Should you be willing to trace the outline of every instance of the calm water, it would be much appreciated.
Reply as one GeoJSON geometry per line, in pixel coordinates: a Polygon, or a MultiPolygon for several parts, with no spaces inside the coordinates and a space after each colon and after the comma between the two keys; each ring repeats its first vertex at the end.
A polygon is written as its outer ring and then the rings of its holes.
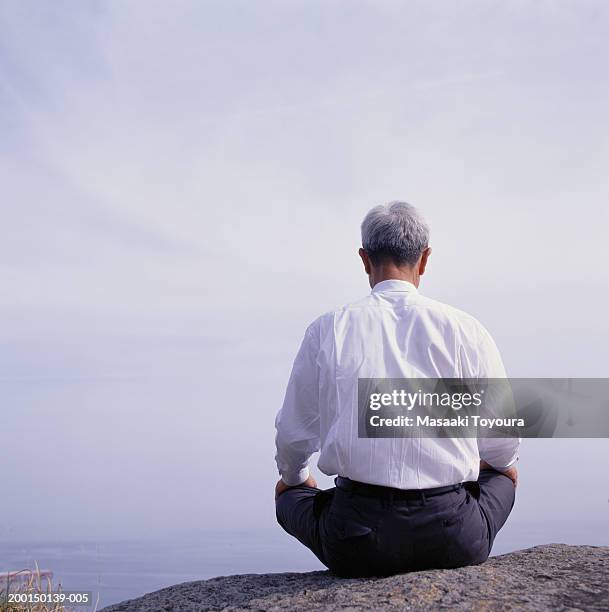
{"type": "MultiPolygon", "coordinates": [[[[41,569],[54,571],[54,582],[60,582],[65,590],[77,590],[92,591],[94,601],[99,593],[99,608],[174,584],[226,574],[321,570],[319,562],[306,550],[279,530],[261,530],[247,533],[203,533],[183,535],[166,540],[99,542],[42,542],[22,543],[0,542],[0,572],[33,567],[35,560],[41,569]]],[[[599,530],[593,526],[588,533],[580,531],[569,533],[562,528],[559,537],[552,526],[520,525],[517,529],[511,528],[497,538],[492,554],[500,554],[538,544],[554,541],[571,543],[608,544],[599,540],[599,530]]]]}
{"type": "Polygon", "coordinates": [[[166,540],[99,542],[38,542],[26,543],[0,542],[0,572],[32,568],[36,560],[40,569],[53,570],[53,583],[61,582],[64,590],[92,591],[94,601],[99,593],[99,608],[174,584],[226,574],[289,571],[306,571],[320,568],[320,564],[311,554],[277,532],[260,531],[247,533],[212,533],[183,535],[166,540]]]}

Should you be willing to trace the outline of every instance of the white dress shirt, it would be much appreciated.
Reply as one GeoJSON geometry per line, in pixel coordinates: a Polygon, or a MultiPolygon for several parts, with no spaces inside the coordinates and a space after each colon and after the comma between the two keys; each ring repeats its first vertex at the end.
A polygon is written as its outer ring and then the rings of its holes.
{"type": "Polygon", "coordinates": [[[478,479],[480,458],[501,471],[516,462],[520,440],[512,438],[358,438],[358,378],[505,378],[506,374],[498,349],[486,329],[470,315],[421,295],[413,284],[399,280],[386,280],[377,284],[369,295],[336,311],[322,315],[308,327],[293,366],[283,405],[276,418],[276,462],[283,481],[289,485],[301,484],[309,475],[308,464],[312,454],[320,449],[318,467],[325,475],[338,475],[362,482],[404,489],[423,489],[444,486],[478,479]]]}

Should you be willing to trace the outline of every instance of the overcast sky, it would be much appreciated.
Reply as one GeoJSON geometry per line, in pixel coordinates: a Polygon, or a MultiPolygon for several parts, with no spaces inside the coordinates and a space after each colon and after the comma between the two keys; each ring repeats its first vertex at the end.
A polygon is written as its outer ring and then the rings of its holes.
{"type": "MultiPolygon", "coordinates": [[[[609,7],[604,1],[492,2],[38,2],[6,0],[0,3],[0,402],[0,482],[5,493],[0,514],[0,537],[121,537],[200,527],[267,527],[273,525],[273,422],[304,327],[318,315],[366,294],[368,285],[357,258],[360,219],[371,206],[399,198],[418,206],[431,222],[433,254],[420,291],[472,313],[493,333],[511,376],[608,376],[609,352],[609,179],[609,7]]],[[[607,543],[609,441],[529,441],[523,446],[518,506],[502,537],[507,541],[528,524],[532,539],[607,543]],[[576,517],[557,493],[581,496],[576,517]]]]}

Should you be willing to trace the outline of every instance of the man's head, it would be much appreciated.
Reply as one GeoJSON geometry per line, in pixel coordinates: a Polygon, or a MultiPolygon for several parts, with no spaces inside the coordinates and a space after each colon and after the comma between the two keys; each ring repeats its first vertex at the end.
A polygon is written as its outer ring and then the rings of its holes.
{"type": "Polygon", "coordinates": [[[394,279],[407,280],[418,286],[420,277],[424,272],[431,250],[428,245],[429,239],[429,228],[417,210],[408,203],[396,201],[385,205],[380,205],[370,210],[364,219],[361,227],[362,243],[359,254],[363,261],[365,270],[368,275],[371,287],[383,280],[394,279]]]}

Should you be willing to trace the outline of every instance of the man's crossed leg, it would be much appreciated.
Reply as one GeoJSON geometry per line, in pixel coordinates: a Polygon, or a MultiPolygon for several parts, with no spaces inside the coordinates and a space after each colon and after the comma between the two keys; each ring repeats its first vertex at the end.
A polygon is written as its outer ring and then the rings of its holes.
{"type": "MultiPolygon", "coordinates": [[[[369,500],[349,497],[347,503],[353,505],[368,504],[368,519],[372,513],[374,520],[350,527],[354,536],[343,540],[335,538],[337,518],[343,516],[341,510],[334,508],[331,513],[335,515],[330,521],[329,516],[336,492],[335,488],[325,491],[318,489],[313,478],[296,487],[278,486],[276,505],[277,520],[283,528],[313,552],[323,564],[341,575],[371,575],[438,567],[450,567],[484,562],[488,556],[497,533],[505,523],[514,503],[517,472],[514,467],[507,473],[501,473],[482,463],[478,481],[464,484],[463,490],[428,500],[417,504],[408,513],[413,519],[394,518],[390,505],[381,502],[370,510],[369,500]],[[336,559],[340,557],[340,545],[344,542],[344,558],[350,558],[359,555],[367,560],[364,566],[356,559],[350,559],[348,571],[336,559]],[[451,536],[460,541],[459,546],[467,542],[466,548],[451,557],[451,536]],[[376,531],[380,524],[379,531],[389,530],[388,534],[367,538],[365,534],[376,531]],[[412,544],[408,532],[409,527],[419,546],[412,544]],[[393,537],[392,530],[400,531],[403,541],[393,537]],[[339,556],[327,554],[330,541],[334,552],[339,556]]],[[[399,517],[404,515],[398,510],[395,514],[399,517]]]]}

